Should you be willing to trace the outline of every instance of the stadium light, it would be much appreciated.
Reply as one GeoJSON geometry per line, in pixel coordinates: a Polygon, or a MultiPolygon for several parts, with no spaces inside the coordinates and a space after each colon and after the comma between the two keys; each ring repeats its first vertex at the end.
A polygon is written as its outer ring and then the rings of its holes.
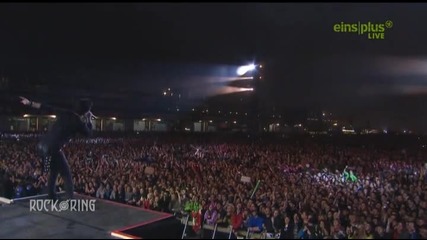
{"type": "Polygon", "coordinates": [[[241,92],[250,91],[254,91],[254,88],[239,88],[240,93],[241,92]]]}
{"type": "Polygon", "coordinates": [[[242,66],[237,69],[237,73],[240,77],[241,76],[245,74],[250,71],[252,71],[256,69],[256,65],[255,64],[252,64],[248,65],[242,66]]]}

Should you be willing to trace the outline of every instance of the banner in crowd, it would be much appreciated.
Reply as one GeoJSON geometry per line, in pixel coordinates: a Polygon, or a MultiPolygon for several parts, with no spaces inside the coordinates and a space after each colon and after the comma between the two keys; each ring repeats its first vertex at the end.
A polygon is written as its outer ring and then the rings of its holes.
{"type": "Polygon", "coordinates": [[[252,182],[251,181],[251,178],[247,176],[242,176],[241,178],[241,182],[248,183],[252,182]]]}

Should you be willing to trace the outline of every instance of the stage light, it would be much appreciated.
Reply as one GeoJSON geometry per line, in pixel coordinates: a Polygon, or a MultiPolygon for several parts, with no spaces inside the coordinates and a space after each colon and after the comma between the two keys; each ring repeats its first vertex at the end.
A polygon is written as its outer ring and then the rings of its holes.
{"type": "Polygon", "coordinates": [[[237,73],[240,77],[241,76],[245,74],[250,71],[252,71],[256,69],[256,65],[254,64],[249,64],[251,65],[242,66],[237,69],[237,73]]]}
{"type": "Polygon", "coordinates": [[[246,66],[241,66],[243,67],[239,67],[237,71],[237,74],[240,76],[244,75],[247,71],[248,71],[246,66]]]}
{"type": "Polygon", "coordinates": [[[248,91],[254,91],[254,88],[239,88],[240,93],[241,92],[248,91]]]}
{"type": "Polygon", "coordinates": [[[111,232],[111,236],[116,237],[114,238],[125,239],[137,239],[137,238],[127,234],[116,231],[112,231],[114,232],[111,232]]]}

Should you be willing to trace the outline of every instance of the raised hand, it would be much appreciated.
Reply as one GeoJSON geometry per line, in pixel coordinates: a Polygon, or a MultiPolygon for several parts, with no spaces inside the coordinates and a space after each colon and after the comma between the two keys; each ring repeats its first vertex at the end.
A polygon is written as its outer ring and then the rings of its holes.
{"type": "Polygon", "coordinates": [[[31,100],[30,102],[27,98],[20,96],[19,99],[20,97],[21,101],[22,104],[27,106],[31,104],[31,100]]]}

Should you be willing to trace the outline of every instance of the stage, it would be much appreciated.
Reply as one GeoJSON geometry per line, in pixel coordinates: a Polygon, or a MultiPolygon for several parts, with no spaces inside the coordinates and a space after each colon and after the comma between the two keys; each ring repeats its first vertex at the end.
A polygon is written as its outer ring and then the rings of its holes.
{"type": "MultiPolygon", "coordinates": [[[[63,239],[69,239],[73,238],[84,239],[112,239],[116,238],[131,239],[156,238],[173,238],[177,233],[179,236],[179,223],[172,215],[148,210],[114,202],[96,199],[95,207],[95,211],[79,212],[65,211],[61,212],[49,211],[30,211],[30,199],[40,199],[46,196],[36,196],[31,198],[15,199],[6,204],[0,205],[0,239],[9,238],[27,238],[50,239],[54,238],[63,239]],[[168,232],[169,235],[165,235],[164,226],[173,231],[168,232]]],[[[76,195],[78,199],[92,199],[81,195],[76,195]]]]}

